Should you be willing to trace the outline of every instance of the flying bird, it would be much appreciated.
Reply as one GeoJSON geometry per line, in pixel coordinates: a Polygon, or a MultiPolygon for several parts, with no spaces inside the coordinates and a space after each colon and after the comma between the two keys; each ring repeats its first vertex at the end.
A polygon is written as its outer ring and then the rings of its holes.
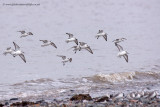
{"type": "Polygon", "coordinates": [[[81,47],[79,46],[74,46],[70,48],[74,48],[73,52],[74,50],[76,54],[76,52],[81,50],[81,47]]]}
{"type": "Polygon", "coordinates": [[[114,42],[116,46],[117,44],[118,43],[123,42],[123,41],[128,39],[125,38],[118,38],[120,39],[116,39],[111,42],[114,42]]]}
{"type": "Polygon", "coordinates": [[[43,42],[43,46],[42,44],[41,47],[52,45],[53,46],[56,48],[58,47],[55,45],[56,44],[51,41],[45,40],[39,40],[43,42]]]}
{"type": "Polygon", "coordinates": [[[24,52],[20,50],[20,47],[14,42],[13,42],[15,49],[11,54],[15,57],[18,56],[20,56],[22,60],[26,63],[26,58],[25,60],[24,52]]]}
{"type": "Polygon", "coordinates": [[[20,38],[25,37],[31,35],[33,35],[33,33],[29,32],[21,31],[17,31],[21,33],[21,34],[20,38]]]}
{"type": "Polygon", "coordinates": [[[75,42],[78,46],[78,38],[77,40],[74,36],[73,38],[73,34],[69,33],[65,33],[70,37],[66,40],[66,43],[73,42],[75,42]]]}
{"type": "Polygon", "coordinates": [[[99,30],[99,31],[96,35],[95,37],[98,39],[99,37],[103,37],[107,42],[107,33],[104,33],[103,30],[99,30]]]}
{"type": "Polygon", "coordinates": [[[127,63],[128,61],[128,55],[129,53],[128,52],[123,50],[124,51],[120,51],[118,54],[118,58],[119,57],[123,56],[127,63]]]}
{"type": "Polygon", "coordinates": [[[88,51],[92,54],[93,54],[93,52],[90,47],[90,46],[87,45],[87,43],[82,42],[78,42],[80,43],[80,50],[85,49],[88,51]]]}
{"type": "Polygon", "coordinates": [[[72,58],[68,58],[65,56],[61,55],[57,55],[57,56],[62,58],[62,62],[64,67],[65,63],[70,62],[72,62],[72,58]]]}
{"type": "Polygon", "coordinates": [[[12,47],[8,47],[3,54],[5,55],[10,54],[12,55],[12,53],[14,50],[10,48],[12,47]]]}

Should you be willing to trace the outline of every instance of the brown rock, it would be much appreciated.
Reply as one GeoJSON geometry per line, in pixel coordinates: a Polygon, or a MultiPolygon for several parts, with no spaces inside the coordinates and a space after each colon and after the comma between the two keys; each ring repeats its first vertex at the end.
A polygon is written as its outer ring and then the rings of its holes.
{"type": "Polygon", "coordinates": [[[5,105],[1,104],[0,103],[0,107],[3,107],[5,105]]]}
{"type": "Polygon", "coordinates": [[[100,98],[95,102],[100,102],[109,101],[109,97],[105,96],[104,96],[100,98]]]}
{"type": "Polygon", "coordinates": [[[21,102],[17,102],[10,105],[15,107],[16,106],[25,106],[30,105],[34,105],[34,103],[33,102],[23,101],[21,102]]]}
{"type": "Polygon", "coordinates": [[[92,100],[91,96],[88,94],[78,94],[80,95],[75,95],[71,98],[70,99],[71,101],[76,100],[80,101],[85,100],[92,100]]]}

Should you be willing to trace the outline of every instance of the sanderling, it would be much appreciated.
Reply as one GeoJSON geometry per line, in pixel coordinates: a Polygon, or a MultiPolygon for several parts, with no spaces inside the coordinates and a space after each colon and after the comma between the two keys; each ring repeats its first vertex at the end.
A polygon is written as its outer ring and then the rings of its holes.
{"type": "Polygon", "coordinates": [[[80,52],[81,48],[80,46],[74,46],[70,48],[74,48],[73,52],[74,50],[75,52],[75,53],[79,50],[80,52]]]}
{"type": "Polygon", "coordinates": [[[51,45],[55,47],[56,49],[57,47],[52,41],[44,40],[39,40],[43,42],[43,45],[41,45],[42,47],[51,45]]]}
{"type": "Polygon", "coordinates": [[[13,43],[15,47],[15,50],[11,52],[13,53],[11,53],[14,57],[18,55],[19,55],[24,62],[26,63],[26,58],[25,60],[24,52],[20,50],[20,48],[14,41],[13,43]]]}
{"type": "Polygon", "coordinates": [[[31,35],[33,35],[33,33],[29,32],[21,31],[17,31],[20,32],[21,32],[21,34],[20,38],[25,37],[31,35]]]}
{"type": "Polygon", "coordinates": [[[126,61],[127,63],[128,61],[128,55],[126,54],[130,54],[126,51],[120,51],[118,54],[119,57],[123,56],[126,61]]]}
{"type": "Polygon", "coordinates": [[[68,43],[69,42],[73,42],[74,41],[78,46],[78,39],[74,38],[73,35],[74,34],[68,33],[65,34],[69,35],[69,38],[65,41],[68,43]]]}
{"type": "Polygon", "coordinates": [[[150,92],[147,97],[150,98],[155,98],[158,94],[158,92],[156,91],[152,91],[154,92],[150,92]]]}
{"type": "Polygon", "coordinates": [[[128,39],[124,38],[118,38],[120,39],[116,39],[111,42],[114,42],[116,46],[117,43],[119,43],[123,41],[128,39]]]}
{"type": "Polygon", "coordinates": [[[98,38],[103,36],[103,37],[107,42],[107,33],[104,33],[103,30],[99,30],[99,32],[97,33],[95,37],[98,39],[98,38]]]}
{"type": "Polygon", "coordinates": [[[83,42],[78,42],[80,43],[80,51],[82,49],[86,49],[88,51],[92,54],[93,54],[93,52],[90,47],[91,46],[86,45],[88,44],[83,42]]]}
{"type": "Polygon", "coordinates": [[[120,99],[124,97],[124,93],[119,93],[115,95],[111,98],[116,99],[120,99]]]}
{"type": "Polygon", "coordinates": [[[136,94],[135,92],[135,99],[138,99],[142,97],[141,93],[137,92],[136,94]]]}
{"type": "Polygon", "coordinates": [[[12,47],[8,47],[3,54],[5,55],[10,54],[12,55],[12,53],[14,50],[10,48],[12,47]]]}
{"type": "Polygon", "coordinates": [[[66,58],[66,56],[61,55],[57,55],[57,56],[62,58],[62,60],[63,66],[64,66],[66,62],[72,62],[72,58],[66,58]]]}
{"type": "Polygon", "coordinates": [[[130,98],[135,98],[135,92],[131,92],[133,93],[129,93],[127,97],[130,98]]]}

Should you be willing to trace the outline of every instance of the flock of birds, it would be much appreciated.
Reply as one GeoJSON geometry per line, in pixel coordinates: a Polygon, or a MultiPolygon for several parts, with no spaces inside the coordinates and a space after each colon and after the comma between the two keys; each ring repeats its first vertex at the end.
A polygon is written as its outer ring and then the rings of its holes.
{"type": "Polygon", "coordinates": [[[113,95],[114,94],[108,95],[109,98],[116,99],[122,99],[126,97],[130,99],[135,99],[146,98],[151,99],[157,97],[159,97],[159,95],[158,91],[152,91],[150,92],[142,90],[143,91],[138,92],[134,92],[130,93],[125,96],[125,94],[124,93],[120,93],[113,95]]]}
{"type": "MultiPolygon", "coordinates": [[[[86,50],[92,54],[93,54],[93,52],[89,45],[87,43],[83,42],[78,42],[78,39],[74,37],[74,35],[70,33],[66,33],[69,37],[66,41],[66,43],[73,42],[77,43],[76,44],[76,46],[70,47],[74,49],[72,50],[76,53],[77,51],[86,50]]],[[[15,42],[13,42],[15,49],[10,48],[12,47],[7,48],[3,54],[5,55],[10,54],[14,57],[19,56],[20,56],[22,60],[26,63],[26,59],[25,58],[24,53],[20,48],[15,42]]],[[[115,46],[117,47],[119,51],[118,53],[118,57],[122,57],[123,56],[127,63],[128,61],[128,54],[130,54],[126,51],[122,49],[124,48],[120,45],[118,44],[121,42],[128,39],[124,38],[118,38],[120,39],[116,39],[113,41],[111,42],[114,42],[115,46]]],[[[43,42],[43,46],[42,44],[41,47],[50,46],[50,45],[56,48],[57,48],[56,44],[51,41],[45,40],[39,40],[43,42]]],[[[107,40],[107,32],[106,34],[103,30],[99,30],[95,37],[98,39],[99,37],[103,37],[105,40],[106,42],[107,40]]],[[[62,62],[64,66],[66,64],[64,63],[71,62],[72,62],[72,58],[67,58],[66,56],[62,55],[57,55],[57,56],[62,58],[62,62]]],[[[21,33],[21,34],[20,38],[25,37],[32,35],[33,35],[33,33],[24,31],[17,31],[21,33]]]]}

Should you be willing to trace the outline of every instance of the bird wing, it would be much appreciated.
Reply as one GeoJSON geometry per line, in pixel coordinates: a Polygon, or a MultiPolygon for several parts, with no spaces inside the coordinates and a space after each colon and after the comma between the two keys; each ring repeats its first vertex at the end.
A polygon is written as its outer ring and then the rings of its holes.
{"type": "Polygon", "coordinates": [[[33,35],[33,33],[32,32],[28,32],[28,35],[33,35]]]}
{"type": "Polygon", "coordinates": [[[74,47],[70,47],[73,48],[77,48],[77,46],[72,46],[74,47]]]}
{"type": "Polygon", "coordinates": [[[102,33],[103,31],[104,30],[99,30],[98,34],[99,33],[102,33]]]}
{"type": "Polygon", "coordinates": [[[10,50],[11,48],[12,47],[8,47],[7,50],[10,50]]]}
{"type": "Polygon", "coordinates": [[[111,42],[116,42],[120,40],[118,39],[116,39],[111,42]]]}
{"type": "Polygon", "coordinates": [[[26,32],[24,31],[17,31],[22,33],[20,34],[24,34],[26,32]]]}
{"type": "Polygon", "coordinates": [[[128,55],[127,54],[123,55],[123,56],[127,63],[128,61],[128,55]]]}
{"type": "Polygon", "coordinates": [[[57,56],[62,58],[64,61],[66,58],[66,56],[61,55],[57,55],[57,56]]]}
{"type": "Polygon", "coordinates": [[[13,43],[15,47],[15,50],[21,49],[20,48],[14,41],[13,43]]]}
{"type": "Polygon", "coordinates": [[[78,39],[75,39],[74,43],[75,42],[78,46],[78,39]]]}
{"type": "Polygon", "coordinates": [[[47,43],[49,41],[47,40],[39,40],[43,42],[43,43],[47,43]]]}
{"type": "Polygon", "coordinates": [[[106,34],[102,36],[104,37],[104,38],[107,42],[107,34],[106,34]]]}
{"type": "Polygon", "coordinates": [[[123,50],[123,47],[120,45],[116,43],[115,44],[115,45],[118,49],[119,51],[123,50]]]}
{"type": "Polygon", "coordinates": [[[73,37],[73,34],[69,33],[65,33],[70,36],[68,37],[71,38],[73,37]]]}
{"type": "Polygon", "coordinates": [[[18,55],[20,56],[22,60],[26,63],[26,60],[24,55],[22,54],[18,55]]]}
{"type": "Polygon", "coordinates": [[[51,41],[51,45],[55,47],[56,48],[58,47],[52,42],[51,41]]]}
{"type": "Polygon", "coordinates": [[[72,62],[72,58],[69,58],[69,61],[72,62]]]}
{"type": "Polygon", "coordinates": [[[125,38],[121,38],[121,40],[128,40],[125,38]]]}
{"type": "Polygon", "coordinates": [[[81,46],[83,46],[87,43],[82,42],[79,42],[81,46]]]}
{"type": "Polygon", "coordinates": [[[93,54],[93,52],[90,47],[86,47],[88,48],[84,48],[92,54],[93,54]]]}

